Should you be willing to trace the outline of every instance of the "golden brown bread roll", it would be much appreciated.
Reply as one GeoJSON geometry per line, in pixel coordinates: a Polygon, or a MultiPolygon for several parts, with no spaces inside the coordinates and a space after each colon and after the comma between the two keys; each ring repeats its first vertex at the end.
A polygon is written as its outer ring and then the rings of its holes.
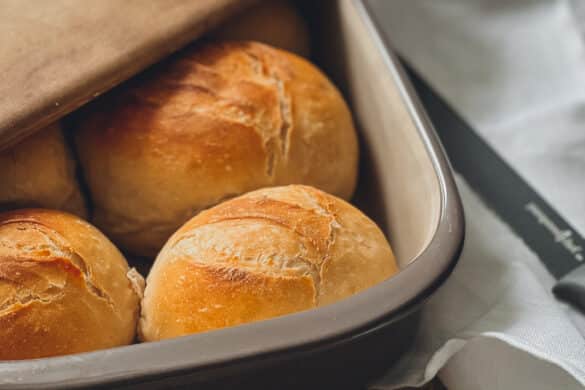
{"type": "Polygon", "coordinates": [[[27,359],[82,352],[128,344],[134,339],[141,292],[141,277],[134,271],[129,271],[126,261],[122,255],[106,237],[86,222],[70,214],[51,210],[25,209],[0,214],[0,360],[27,359]]]}
{"type": "Polygon", "coordinates": [[[358,292],[386,279],[397,272],[397,266],[389,244],[376,224],[347,202],[308,186],[293,185],[258,190],[220,204],[196,216],[179,229],[168,241],[158,256],[148,276],[138,333],[143,340],[152,341],[264,319],[328,304],[358,292]]]}
{"type": "Polygon", "coordinates": [[[265,0],[230,19],[211,34],[211,38],[223,40],[248,40],[260,42],[286,50],[305,57],[310,55],[310,41],[307,25],[290,1],[282,0],[265,0]]]}
{"type": "Polygon", "coordinates": [[[94,204],[94,223],[118,244],[136,255],[154,256],[173,232],[197,212],[230,197],[262,187],[286,184],[309,184],[347,199],[353,193],[357,172],[357,140],[350,113],[340,93],[318,69],[300,57],[259,43],[243,42],[206,45],[190,49],[144,77],[131,83],[81,116],[76,134],[78,153],[94,204]]]}
{"type": "Polygon", "coordinates": [[[62,132],[58,124],[54,124],[36,133],[10,149],[0,152],[0,210],[6,210],[27,207],[40,207],[64,210],[85,218],[87,213],[75,174],[75,164],[65,142],[62,132]]]}

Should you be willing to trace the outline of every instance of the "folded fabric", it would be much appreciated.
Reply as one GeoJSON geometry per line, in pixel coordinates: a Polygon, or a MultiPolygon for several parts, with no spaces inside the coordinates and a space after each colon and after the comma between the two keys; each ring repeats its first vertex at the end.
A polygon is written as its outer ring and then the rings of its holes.
{"type": "Polygon", "coordinates": [[[526,246],[481,200],[462,179],[458,177],[458,185],[466,212],[466,240],[460,261],[449,279],[427,303],[422,312],[420,328],[410,351],[382,378],[371,385],[371,389],[393,389],[408,386],[419,386],[433,378],[451,357],[459,353],[467,358],[456,358],[449,364],[445,382],[450,378],[457,384],[456,375],[470,376],[478,381],[473,388],[500,389],[518,388],[545,389],[557,388],[578,389],[585,385],[585,341],[561,304],[555,300],[550,290],[555,281],[541,265],[538,259],[526,246]],[[486,372],[486,360],[492,360],[492,373],[498,376],[483,382],[478,382],[486,372]],[[510,347],[529,354],[521,354],[510,348],[492,347],[494,340],[504,342],[510,347]],[[531,376],[523,375],[530,370],[531,376]],[[528,366],[523,371],[518,368],[528,366]]]}
{"type": "MultiPolygon", "coordinates": [[[[447,1],[413,0],[379,1],[375,2],[376,13],[384,20],[384,32],[398,52],[548,201],[581,233],[585,234],[585,67],[585,53],[583,41],[585,7],[577,0],[451,0],[447,1]]],[[[371,388],[388,389],[422,384],[438,373],[449,389],[523,389],[582,388],[585,384],[585,317],[553,298],[550,291],[554,281],[536,256],[482,201],[462,179],[457,178],[466,213],[466,242],[461,259],[452,276],[424,308],[418,337],[410,352],[371,388]]]]}

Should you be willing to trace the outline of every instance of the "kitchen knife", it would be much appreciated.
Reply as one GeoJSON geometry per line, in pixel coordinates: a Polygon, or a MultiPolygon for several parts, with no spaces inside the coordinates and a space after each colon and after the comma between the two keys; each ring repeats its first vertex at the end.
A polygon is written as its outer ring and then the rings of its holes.
{"type": "Polygon", "coordinates": [[[546,201],[471,128],[418,74],[403,61],[405,67],[414,87],[446,150],[455,170],[460,173],[492,210],[513,229],[537,255],[547,269],[558,281],[552,291],[558,298],[568,302],[585,313],[585,239],[546,201]]]}

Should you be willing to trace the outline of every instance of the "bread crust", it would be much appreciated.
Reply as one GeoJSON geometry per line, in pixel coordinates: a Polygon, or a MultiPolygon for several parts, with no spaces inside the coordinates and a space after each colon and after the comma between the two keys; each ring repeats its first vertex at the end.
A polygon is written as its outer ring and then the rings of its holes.
{"type": "Polygon", "coordinates": [[[250,40],[264,43],[299,55],[308,58],[310,54],[310,40],[308,28],[304,20],[289,0],[272,0],[263,1],[230,19],[210,34],[213,39],[222,40],[250,40]]]}
{"type": "Polygon", "coordinates": [[[0,214],[0,360],[29,359],[88,351],[128,344],[134,339],[142,286],[138,276],[130,271],[122,254],[95,228],[73,215],[57,211],[38,209],[25,209],[0,214]]]}
{"type": "Polygon", "coordinates": [[[380,229],[365,215],[345,201],[308,186],[292,185],[258,190],[222,203],[197,215],[180,228],[168,241],[156,260],[148,277],[139,325],[140,338],[148,341],[157,340],[265,319],[329,304],[356,293],[388,278],[398,270],[391,248],[380,229]]]}
{"type": "Polygon", "coordinates": [[[59,124],[55,123],[39,131],[13,147],[0,153],[0,211],[30,207],[40,207],[58,209],[73,213],[83,218],[87,218],[87,209],[76,177],[75,162],[66,143],[59,124]]]}
{"type": "Polygon", "coordinates": [[[196,213],[225,199],[262,187],[296,183],[311,185],[348,199],[354,191],[357,173],[357,139],[349,110],[339,92],[317,68],[298,56],[255,42],[226,42],[190,48],[152,72],[129,84],[82,114],[76,134],[78,153],[95,207],[93,221],[117,243],[134,254],[154,256],[174,230],[196,213]]]}

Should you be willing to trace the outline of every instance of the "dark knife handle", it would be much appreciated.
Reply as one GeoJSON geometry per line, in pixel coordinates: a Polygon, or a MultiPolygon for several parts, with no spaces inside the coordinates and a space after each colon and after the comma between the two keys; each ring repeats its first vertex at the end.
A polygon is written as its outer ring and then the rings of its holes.
{"type": "Polygon", "coordinates": [[[563,277],[553,288],[553,292],[558,298],[571,304],[580,310],[585,314],[585,265],[582,265],[563,277]]]}

